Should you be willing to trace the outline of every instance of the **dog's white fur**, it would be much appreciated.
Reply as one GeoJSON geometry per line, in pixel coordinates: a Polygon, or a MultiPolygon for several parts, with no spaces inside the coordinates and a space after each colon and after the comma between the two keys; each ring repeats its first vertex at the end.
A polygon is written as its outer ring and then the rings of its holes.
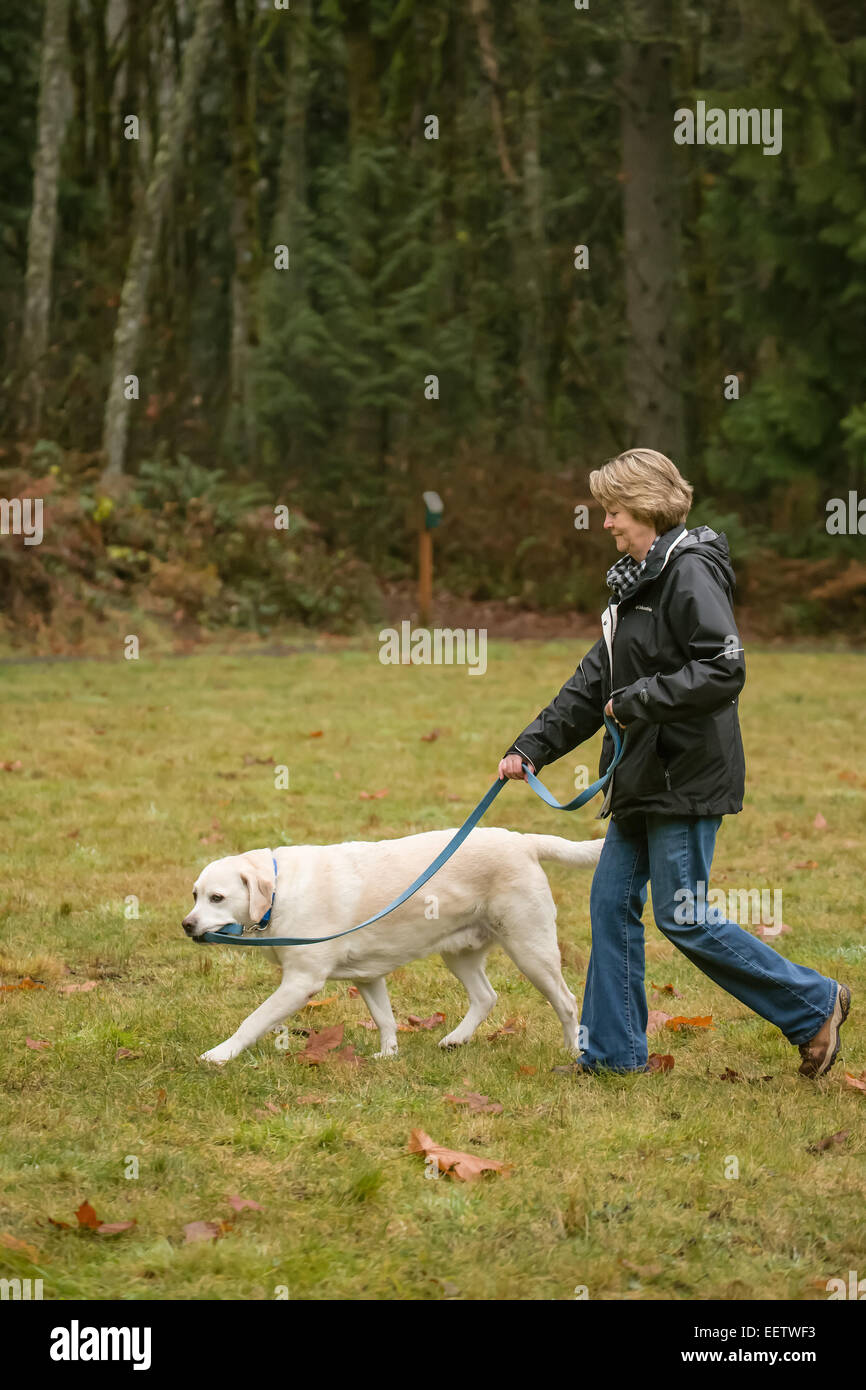
{"type": "MultiPolygon", "coordinates": [[[[379,1058],[397,1054],[397,1031],[385,981],[387,974],[411,961],[437,952],[464,986],[470,999],[467,1015],[439,1044],[446,1048],[469,1041],[498,998],[484,972],[488,950],[497,943],[552,1005],[562,1025],[566,1049],[578,1052],[577,1002],[563,979],[556,930],[556,908],[540,860],[553,860],[579,868],[596,865],[604,840],[573,842],[558,837],[487,828],[474,830],[449,861],[416,896],[382,920],[354,934],[313,946],[259,947],[282,969],[280,987],[225,1041],[202,1055],[203,1060],[223,1065],[299,1009],[331,979],[355,980],[380,1034],[379,1058]]],[[[401,892],[434,859],[455,832],[450,830],[424,833],[393,840],[279,848],[274,851],[278,869],[274,906],[265,936],[318,937],[343,930],[367,918],[401,892]]],[[[194,886],[195,907],[182,924],[193,940],[232,921],[247,927],[259,922],[271,904],[274,880],[271,850],[260,849],[214,861],[201,872],[194,886]]]]}

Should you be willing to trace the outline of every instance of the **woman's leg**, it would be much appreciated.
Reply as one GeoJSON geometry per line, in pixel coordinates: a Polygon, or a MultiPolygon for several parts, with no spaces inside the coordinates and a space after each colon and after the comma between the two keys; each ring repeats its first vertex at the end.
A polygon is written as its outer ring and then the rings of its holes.
{"type": "Polygon", "coordinates": [[[647,838],[655,922],[664,935],[712,980],[764,1018],[778,1026],[789,1042],[797,1046],[811,1040],[834,1009],[838,983],[805,966],[797,965],[736,924],[726,920],[718,908],[704,906],[709,889],[710,868],[720,818],[686,817],[647,816],[647,838]]]}
{"type": "Polygon", "coordinates": [[[643,1070],[647,1060],[647,1007],[644,983],[644,929],[640,918],[645,904],[649,864],[646,835],[626,836],[612,820],[593,879],[590,898],[592,946],[584,994],[581,1021],[581,1065],[594,1069],[643,1070]]]}

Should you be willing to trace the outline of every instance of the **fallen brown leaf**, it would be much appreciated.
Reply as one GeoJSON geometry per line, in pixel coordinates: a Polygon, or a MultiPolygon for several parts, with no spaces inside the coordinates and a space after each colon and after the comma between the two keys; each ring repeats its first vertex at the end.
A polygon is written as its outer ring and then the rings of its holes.
{"type": "Polygon", "coordinates": [[[651,1053],[648,1058],[648,1067],[651,1072],[663,1071],[662,1072],[673,1070],[674,1065],[674,1057],[669,1054],[661,1054],[651,1053]]]}
{"type": "Polygon", "coordinates": [[[799,861],[789,864],[788,868],[799,869],[806,869],[813,870],[819,867],[818,861],[812,860],[808,860],[804,861],[799,861]]]}
{"type": "Polygon", "coordinates": [[[78,992],[88,992],[96,988],[99,982],[95,980],[88,980],[80,982],[74,982],[64,985],[58,986],[58,992],[62,994],[70,994],[78,992]]]}
{"type": "Polygon", "coordinates": [[[676,1016],[667,1020],[664,1026],[673,1031],[679,1031],[685,1028],[696,1028],[713,1029],[712,1016],[700,1016],[694,1017],[676,1016]]]}
{"type": "Polygon", "coordinates": [[[718,1076],[721,1081],[731,1082],[742,1081],[743,1079],[742,1075],[729,1067],[726,1067],[724,1072],[718,1076]]]}
{"type": "Polygon", "coordinates": [[[813,824],[815,829],[823,830],[828,828],[828,823],[823,815],[819,811],[815,817],[813,824]]]}
{"type": "Polygon", "coordinates": [[[80,1206],[76,1213],[77,1220],[80,1227],[84,1227],[90,1229],[96,1229],[100,1223],[95,1211],[89,1202],[85,1199],[80,1206]]]}
{"type": "Polygon", "coordinates": [[[437,1012],[424,1019],[414,1015],[408,1014],[406,1024],[398,1024],[398,1031],[417,1031],[423,1029],[432,1029],[439,1026],[445,1022],[445,1014],[441,1012],[437,1012]]]}
{"type": "Polygon", "coordinates": [[[489,1097],[478,1093],[470,1092],[462,1097],[449,1093],[444,1096],[445,1101],[454,1105],[467,1106],[470,1112],[489,1113],[499,1114],[503,1112],[503,1105],[498,1102],[490,1102],[489,1097]]]}
{"type": "Polygon", "coordinates": [[[38,981],[34,981],[30,976],[26,976],[21,980],[14,984],[4,985],[0,986],[0,990],[7,991],[22,989],[45,989],[46,987],[44,983],[38,981]]]}
{"type": "Polygon", "coordinates": [[[263,1211],[266,1209],[257,1202],[251,1199],[245,1199],[236,1194],[227,1196],[227,1202],[237,1213],[247,1209],[259,1211],[263,1211]]]}
{"type": "Polygon", "coordinates": [[[428,734],[421,735],[421,741],[433,742],[440,736],[441,730],[437,728],[433,728],[428,734]]]}
{"type": "Polygon", "coordinates": [[[858,1078],[846,1071],[845,1074],[846,1083],[851,1087],[866,1092],[866,1071],[862,1072],[858,1078]]]}
{"type": "Polygon", "coordinates": [[[311,731],[308,736],[311,738],[319,738],[323,737],[323,730],[317,730],[315,731],[311,731]]]}
{"type": "Polygon", "coordinates": [[[672,1016],[665,1012],[660,1010],[651,1010],[648,1014],[646,1032],[648,1036],[658,1031],[670,1020],[672,1016]]]}
{"type": "Polygon", "coordinates": [[[378,791],[372,792],[362,791],[358,794],[360,799],[381,799],[385,797],[389,794],[389,789],[385,788],[378,791]]]}
{"type": "Polygon", "coordinates": [[[142,1051],[132,1050],[126,1047],[118,1047],[115,1053],[115,1060],[130,1060],[139,1058],[143,1056],[142,1051]]]}
{"type": "Polygon", "coordinates": [[[304,1051],[296,1055],[298,1060],[306,1063],[315,1065],[323,1061],[328,1052],[340,1047],[343,1041],[344,1025],[338,1024],[324,1029],[319,1032],[311,1032],[307,1040],[304,1051]]]}
{"type": "Polygon", "coordinates": [[[28,1036],[25,1040],[27,1047],[33,1050],[43,1051],[49,1048],[53,1045],[50,1041],[42,1040],[34,1040],[28,1036]]]}
{"type": "Polygon", "coordinates": [[[537,1068],[529,1065],[522,1065],[518,1067],[518,1073],[521,1074],[533,1075],[537,1073],[537,1068]]]}
{"type": "Polygon", "coordinates": [[[513,1035],[525,1030],[526,1026],[526,1020],[518,1016],[507,1021],[493,1033],[488,1036],[488,1041],[492,1041],[501,1036],[506,1036],[513,1035]]]}
{"type": "Polygon", "coordinates": [[[221,1221],[196,1221],[185,1224],[184,1229],[185,1243],[192,1243],[205,1240],[214,1240],[221,1237],[226,1231],[231,1229],[231,1224],[221,1221]]]}
{"type": "Polygon", "coordinates": [[[39,1252],[31,1245],[7,1233],[0,1233],[0,1244],[8,1249],[25,1255],[28,1260],[35,1264],[39,1258],[39,1252]]]}
{"type": "Polygon", "coordinates": [[[464,1181],[473,1180],[486,1171],[505,1172],[509,1171],[509,1166],[501,1161],[452,1150],[437,1144],[422,1130],[417,1129],[412,1131],[408,1147],[410,1153],[417,1153],[436,1158],[439,1172],[448,1173],[464,1181]]]}
{"type": "Polygon", "coordinates": [[[822,1139],[814,1144],[806,1146],[808,1152],[815,1153],[823,1152],[843,1143],[849,1136],[850,1130],[841,1130],[822,1139]]]}
{"type": "Polygon", "coordinates": [[[308,1008],[323,1007],[337,1002],[337,996],[331,996],[320,1000],[310,999],[304,1007],[308,1008]]]}
{"type": "Polygon", "coordinates": [[[660,993],[668,994],[674,997],[680,998],[684,996],[677,990],[675,988],[672,983],[667,983],[661,986],[657,985],[653,982],[651,982],[651,988],[660,993]]]}
{"type": "Polygon", "coordinates": [[[348,997],[355,998],[359,997],[360,993],[359,989],[355,986],[351,985],[348,990],[348,997]]]}

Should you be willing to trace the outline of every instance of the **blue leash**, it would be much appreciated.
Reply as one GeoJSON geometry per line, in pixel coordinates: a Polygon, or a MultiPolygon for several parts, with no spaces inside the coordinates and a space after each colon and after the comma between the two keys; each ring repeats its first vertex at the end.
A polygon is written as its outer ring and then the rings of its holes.
{"type": "MultiPolygon", "coordinates": [[[[229,944],[243,946],[286,946],[320,944],[358,931],[385,917],[412,897],[452,856],[482,818],[509,779],[497,779],[444,848],[415,881],[388,905],[358,925],[340,932],[319,938],[269,937],[242,937],[243,927],[236,923],[229,923],[217,930],[204,933],[198,940],[211,944],[229,944]]],[[[605,774],[567,803],[559,803],[526,764],[522,764],[528,782],[534,793],[551,808],[561,811],[573,811],[584,805],[607,785],[625,750],[626,736],[620,737],[618,726],[605,715],[604,724],[613,741],[614,756],[605,774]]],[[[275,893],[275,887],[271,905],[258,927],[269,924],[275,893]]],[[[276,888],[276,865],[274,861],[276,888]]]]}

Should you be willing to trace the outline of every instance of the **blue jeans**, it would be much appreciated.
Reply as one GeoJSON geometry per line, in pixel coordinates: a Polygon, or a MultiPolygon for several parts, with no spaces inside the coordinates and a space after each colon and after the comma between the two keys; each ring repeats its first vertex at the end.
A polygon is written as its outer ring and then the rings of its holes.
{"type": "Polygon", "coordinates": [[[590,1067],[621,1071],[644,1070],[647,1060],[644,930],[641,919],[650,879],[655,925],[684,955],[718,985],[781,1030],[789,1042],[797,1046],[812,1039],[833,1009],[837,982],[790,961],[737,924],[725,920],[718,908],[700,906],[709,888],[710,868],[720,817],[675,817],[649,814],[641,830],[627,834],[611,820],[593,881],[590,902],[592,945],[583,1001],[581,1062],[590,1067]],[[695,910],[688,912],[685,890],[694,895],[695,910]]]}

